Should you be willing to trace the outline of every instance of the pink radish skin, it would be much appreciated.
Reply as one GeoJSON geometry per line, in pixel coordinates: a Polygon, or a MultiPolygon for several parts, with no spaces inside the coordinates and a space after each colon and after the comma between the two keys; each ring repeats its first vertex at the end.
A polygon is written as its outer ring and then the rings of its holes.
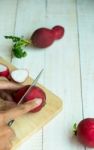
{"type": "Polygon", "coordinates": [[[8,78],[10,73],[8,67],[6,65],[0,64],[0,76],[8,78]]]}
{"type": "MultiPolygon", "coordinates": [[[[45,107],[46,101],[46,94],[45,93],[40,87],[34,86],[26,96],[24,99],[24,102],[31,101],[35,99],[36,98],[41,98],[42,99],[41,103],[32,110],[30,111],[33,112],[37,112],[41,110],[44,105],[45,107]]],[[[20,89],[15,93],[14,97],[13,97],[15,102],[18,103],[21,98],[29,87],[31,85],[27,85],[25,86],[20,89]]]]}
{"type": "Polygon", "coordinates": [[[55,40],[60,39],[64,36],[64,28],[63,27],[58,25],[58,26],[53,27],[52,29],[44,28],[45,27],[41,28],[40,28],[34,31],[31,37],[31,42],[33,45],[34,46],[40,48],[45,48],[51,45],[52,45],[55,40]]]}
{"type": "Polygon", "coordinates": [[[87,118],[82,120],[81,120],[77,127],[76,132],[77,137],[80,142],[87,147],[94,148],[94,118],[87,118]]]}
{"type": "Polygon", "coordinates": [[[20,83],[21,83],[25,82],[29,75],[29,72],[25,69],[19,69],[12,71],[10,75],[13,81],[20,83]]]}
{"type": "Polygon", "coordinates": [[[54,26],[52,29],[54,35],[54,39],[57,40],[61,39],[64,35],[64,27],[57,25],[58,26],[54,26]]]}
{"type": "Polygon", "coordinates": [[[51,45],[54,41],[54,36],[52,30],[51,30],[47,28],[40,28],[36,30],[35,31],[32,35],[31,39],[32,43],[35,47],[41,48],[45,48],[51,45]]]}

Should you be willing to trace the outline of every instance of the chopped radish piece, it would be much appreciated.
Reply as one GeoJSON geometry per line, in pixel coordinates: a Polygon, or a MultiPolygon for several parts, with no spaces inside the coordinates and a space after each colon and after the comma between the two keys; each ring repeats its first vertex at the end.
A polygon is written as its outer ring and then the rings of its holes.
{"type": "Polygon", "coordinates": [[[20,83],[24,82],[28,77],[28,73],[29,74],[27,70],[23,69],[17,69],[19,70],[15,70],[11,72],[11,76],[14,81],[20,83]]]}
{"type": "Polygon", "coordinates": [[[9,71],[8,67],[2,64],[0,64],[0,76],[2,76],[8,78],[9,75],[9,71]]]}

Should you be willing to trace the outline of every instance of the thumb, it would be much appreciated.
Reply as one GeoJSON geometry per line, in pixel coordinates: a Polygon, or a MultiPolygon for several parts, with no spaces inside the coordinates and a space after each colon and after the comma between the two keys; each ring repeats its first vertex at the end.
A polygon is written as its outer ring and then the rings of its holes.
{"type": "Polygon", "coordinates": [[[16,107],[9,110],[5,112],[5,122],[7,122],[7,123],[11,120],[13,120],[22,115],[28,112],[33,109],[37,106],[41,104],[42,100],[42,99],[37,98],[32,101],[27,102],[23,104],[21,104],[16,107]]]}

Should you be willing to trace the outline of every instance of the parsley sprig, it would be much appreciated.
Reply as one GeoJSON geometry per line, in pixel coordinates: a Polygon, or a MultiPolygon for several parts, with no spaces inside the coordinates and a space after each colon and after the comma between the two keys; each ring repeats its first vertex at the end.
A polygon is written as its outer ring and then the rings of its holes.
{"type": "Polygon", "coordinates": [[[12,50],[15,57],[20,58],[25,57],[27,55],[26,51],[25,51],[22,49],[31,43],[27,40],[19,37],[13,36],[5,36],[6,39],[11,39],[13,41],[13,45],[12,50]]]}

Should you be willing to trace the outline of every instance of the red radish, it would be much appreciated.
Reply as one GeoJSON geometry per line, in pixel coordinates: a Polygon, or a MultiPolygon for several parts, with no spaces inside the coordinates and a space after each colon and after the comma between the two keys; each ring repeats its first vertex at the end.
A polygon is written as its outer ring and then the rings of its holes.
{"type": "Polygon", "coordinates": [[[25,81],[28,77],[28,73],[29,74],[27,70],[23,69],[18,69],[13,71],[12,70],[11,74],[10,74],[12,79],[16,82],[21,83],[25,81]]]}
{"type": "Polygon", "coordinates": [[[53,27],[52,29],[54,36],[55,40],[61,39],[64,35],[64,27],[58,25],[58,26],[53,27]]]}
{"type": "Polygon", "coordinates": [[[10,74],[9,71],[8,67],[6,65],[0,64],[0,76],[8,78],[9,74],[10,74]]]}
{"type": "Polygon", "coordinates": [[[79,141],[84,145],[91,148],[94,148],[94,118],[85,118],[87,119],[83,119],[78,125],[76,130],[76,134],[79,141]]]}
{"type": "Polygon", "coordinates": [[[50,45],[54,42],[54,36],[52,30],[51,30],[47,28],[40,28],[36,30],[33,34],[31,38],[32,42],[35,47],[44,48],[48,47],[50,45]]]}
{"type": "MultiPolygon", "coordinates": [[[[42,102],[32,110],[30,111],[33,112],[37,112],[42,109],[43,105],[44,106],[46,102],[46,96],[45,92],[39,87],[36,86],[32,87],[32,89],[30,91],[25,97],[23,102],[30,101],[31,101],[35,98],[41,98],[42,100],[42,102]]],[[[16,92],[14,96],[14,100],[17,104],[19,101],[26,91],[30,86],[31,85],[27,85],[23,87],[16,92]]]]}
{"type": "Polygon", "coordinates": [[[40,28],[34,31],[34,32],[31,37],[31,41],[33,45],[34,46],[40,48],[45,48],[51,45],[52,45],[53,42],[58,39],[62,38],[64,34],[64,28],[61,26],[56,26],[51,29],[45,28],[40,28]]]}

